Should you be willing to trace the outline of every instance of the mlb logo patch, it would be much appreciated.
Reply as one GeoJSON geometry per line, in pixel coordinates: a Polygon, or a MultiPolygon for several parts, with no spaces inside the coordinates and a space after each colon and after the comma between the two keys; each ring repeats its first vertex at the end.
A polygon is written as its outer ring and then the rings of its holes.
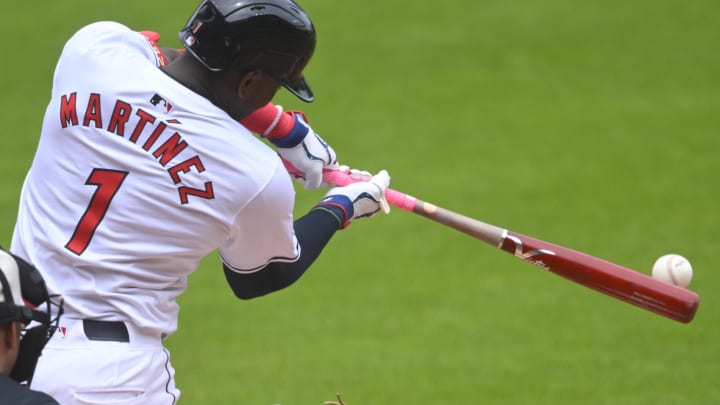
{"type": "Polygon", "coordinates": [[[160,95],[155,93],[150,100],[150,102],[156,109],[156,110],[165,114],[169,113],[173,109],[173,105],[160,95]]]}

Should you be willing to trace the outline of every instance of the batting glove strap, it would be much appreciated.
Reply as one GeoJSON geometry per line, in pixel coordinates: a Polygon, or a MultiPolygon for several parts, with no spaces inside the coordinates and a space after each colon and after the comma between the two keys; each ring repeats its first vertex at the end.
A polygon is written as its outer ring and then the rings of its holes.
{"type": "Polygon", "coordinates": [[[317,189],[322,183],[322,173],[324,168],[332,169],[337,167],[337,159],[334,150],[317,134],[309,127],[301,113],[294,113],[295,123],[293,128],[287,136],[270,140],[277,148],[278,154],[284,159],[290,162],[300,172],[294,177],[304,183],[304,189],[317,189]]]}
{"type": "Polygon", "coordinates": [[[342,229],[346,228],[350,223],[349,219],[351,219],[354,212],[353,204],[347,196],[339,195],[335,195],[333,196],[328,196],[315,206],[314,209],[327,212],[334,216],[338,221],[339,228],[342,229]]]}
{"type": "Polygon", "coordinates": [[[375,215],[378,211],[382,210],[387,213],[390,211],[385,200],[385,190],[388,188],[390,179],[389,175],[384,169],[381,172],[372,177],[370,181],[363,181],[355,183],[342,187],[337,187],[330,190],[316,208],[326,207],[328,208],[332,207],[342,210],[343,215],[341,228],[346,228],[353,219],[368,217],[375,215]]]}
{"type": "Polygon", "coordinates": [[[299,145],[307,137],[308,133],[312,131],[307,123],[307,119],[302,112],[292,111],[294,123],[292,128],[288,134],[282,137],[268,139],[276,146],[280,148],[291,148],[299,145]]]}

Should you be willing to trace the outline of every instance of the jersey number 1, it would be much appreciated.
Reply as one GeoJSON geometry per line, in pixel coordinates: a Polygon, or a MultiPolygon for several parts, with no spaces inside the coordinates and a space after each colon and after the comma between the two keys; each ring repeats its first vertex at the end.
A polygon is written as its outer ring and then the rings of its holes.
{"type": "Polygon", "coordinates": [[[82,254],[88,246],[99,224],[104,217],[112,200],[129,172],[104,169],[93,169],[85,184],[88,185],[98,186],[91,199],[87,208],[80,220],[70,240],[65,246],[67,249],[78,255],[82,254]]]}

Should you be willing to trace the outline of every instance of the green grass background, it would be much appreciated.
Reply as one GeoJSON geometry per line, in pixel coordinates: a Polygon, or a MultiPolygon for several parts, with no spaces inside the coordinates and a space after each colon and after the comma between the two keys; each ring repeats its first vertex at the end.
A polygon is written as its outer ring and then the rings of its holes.
{"type": "MultiPolygon", "coordinates": [[[[484,221],[580,250],[648,273],[656,257],[669,252],[683,253],[694,264],[695,276],[691,288],[703,297],[695,321],[682,325],[573,284],[473,239],[397,209],[388,216],[359,221],[337,235],[305,277],[289,289],[250,302],[237,301],[226,286],[217,256],[208,257],[190,278],[188,291],[181,299],[180,331],[167,340],[184,404],[320,404],[340,392],[349,405],[398,404],[720,404],[720,276],[718,272],[720,137],[720,3],[712,0],[586,0],[446,1],[439,2],[306,0],[301,3],[313,17],[318,33],[317,53],[306,72],[318,99],[306,106],[282,92],[275,101],[289,108],[306,110],[315,129],[335,146],[341,162],[373,171],[389,169],[395,188],[484,221]]],[[[0,115],[3,139],[0,158],[0,243],[9,244],[22,179],[31,162],[49,92],[54,63],[66,39],[80,26],[96,20],[117,20],[137,29],[159,30],[164,46],[179,46],[176,34],[196,5],[194,1],[163,2],[70,1],[3,3],[0,115]]],[[[301,216],[324,192],[298,190],[297,211],[301,216]]]]}

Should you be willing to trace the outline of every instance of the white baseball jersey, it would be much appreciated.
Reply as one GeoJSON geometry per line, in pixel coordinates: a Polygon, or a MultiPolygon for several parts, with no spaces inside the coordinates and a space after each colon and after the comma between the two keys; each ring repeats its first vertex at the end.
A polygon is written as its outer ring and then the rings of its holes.
{"type": "Polygon", "coordinates": [[[11,250],[40,268],[51,292],[63,294],[67,318],[121,320],[168,335],[177,329],[177,297],[186,289],[186,276],[195,270],[200,260],[218,247],[224,263],[238,271],[254,272],[271,261],[295,261],[300,253],[293,229],[294,186],[276,153],[218,107],[172,79],[157,67],[156,54],[143,36],[118,23],[100,22],[83,28],[67,42],[55,70],[51,99],[45,115],[38,150],[24,184],[11,250]]]}

